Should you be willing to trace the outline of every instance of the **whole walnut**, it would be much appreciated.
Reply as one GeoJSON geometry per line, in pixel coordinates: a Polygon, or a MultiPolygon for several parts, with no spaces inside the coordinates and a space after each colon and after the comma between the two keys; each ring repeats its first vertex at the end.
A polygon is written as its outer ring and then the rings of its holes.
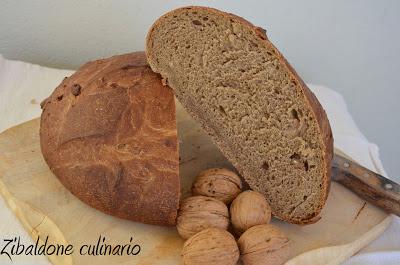
{"type": "Polygon", "coordinates": [[[184,244],[182,252],[183,265],[236,265],[239,259],[239,250],[234,237],[228,231],[215,228],[209,228],[198,233],[188,239],[184,244]]]}
{"type": "Polygon", "coordinates": [[[279,265],[284,263],[289,259],[290,249],[289,239],[275,226],[268,224],[263,225],[259,225],[252,227],[242,234],[238,241],[241,257],[244,265],[279,265]]]}
{"type": "Polygon", "coordinates": [[[195,195],[202,195],[215,198],[227,204],[228,204],[240,193],[242,188],[242,184],[241,180],[239,176],[233,172],[227,169],[221,168],[214,168],[203,171],[199,174],[196,179],[192,187],[192,193],[195,195]]]}
{"type": "Polygon", "coordinates": [[[180,208],[178,212],[177,223],[177,228],[178,232],[182,238],[186,239],[203,230],[209,228],[214,228],[227,229],[229,224],[229,213],[228,209],[226,205],[220,201],[216,199],[203,196],[194,196],[186,199],[181,203],[180,208]]]}
{"type": "Polygon", "coordinates": [[[236,233],[241,234],[249,228],[256,225],[269,223],[271,218],[271,209],[269,205],[264,196],[260,193],[253,191],[249,190],[239,194],[232,203],[230,207],[230,212],[232,224],[236,233]]]}

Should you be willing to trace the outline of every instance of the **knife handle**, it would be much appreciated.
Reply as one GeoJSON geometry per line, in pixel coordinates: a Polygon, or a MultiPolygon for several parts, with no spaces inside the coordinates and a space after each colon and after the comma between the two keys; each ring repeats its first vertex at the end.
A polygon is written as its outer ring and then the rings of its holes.
{"type": "Polygon", "coordinates": [[[332,169],[333,179],[334,180],[351,190],[359,196],[369,202],[381,208],[390,213],[400,216],[400,185],[384,177],[361,166],[354,162],[336,154],[334,156],[332,169]]]}

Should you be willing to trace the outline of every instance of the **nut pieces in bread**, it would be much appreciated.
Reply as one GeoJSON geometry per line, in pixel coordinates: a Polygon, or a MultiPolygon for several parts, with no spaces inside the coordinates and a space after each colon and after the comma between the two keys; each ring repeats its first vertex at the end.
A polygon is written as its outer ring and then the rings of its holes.
{"type": "Polygon", "coordinates": [[[184,244],[182,254],[183,264],[188,265],[235,265],[239,258],[239,250],[234,237],[228,232],[224,230],[215,228],[209,228],[198,233],[189,238],[184,244]]]}
{"type": "Polygon", "coordinates": [[[192,193],[195,195],[202,195],[215,198],[227,204],[231,203],[234,198],[242,191],[242,182],[239,176],[235,173],[227,169],[223,168],[213,168],[204,171],[199,174],[193,184],[192,189],[192,193]]]}
{"type": "Polygon", "coordinates": [[[275,226],[268,224],[263,225],[259,225],[252,227],[242,234],[238,241],[239,248],[244,265],[262,265],[266,264],[271,265],[280,265],[287,261],[289,256],[289,239],[275,226]]]}
{"type": "Polygon", "coordinates": [[[226,205],[220,201],[216,199],[203,196],[194,196],[186,199],[181,203],[177,219],[177,229],[179,234],[182,238],[186,239],[203,230],[209,228],[218,228],[224,230],[228,229],[229,223],[229,213],[228,209],[226,205]]]}
{"type": "Polygon", "coordinates": [[[264,196],[260,193],[254,191],[248,190],[240,193],[232,203],[230,207],[231,220],[236,233],[240,234],[242,233],[251,227],[256,225],[265,224],[269,223],[271,218],[271,209],[269,205],[264,196]]]}

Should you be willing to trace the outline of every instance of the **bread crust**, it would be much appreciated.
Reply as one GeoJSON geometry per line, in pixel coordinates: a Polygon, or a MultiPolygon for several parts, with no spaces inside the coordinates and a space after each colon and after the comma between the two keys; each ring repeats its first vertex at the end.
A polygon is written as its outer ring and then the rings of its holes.
{"type": "Polygon", "coordinates": [[[144,52],[138,52],[90,62],[82,66],[70,77],[66,78],[42,104],[43,111],[41,117],[40,137],[41,149],[45,160],[52,171],[69,191],[85,203],[105,213],[138,222],[161,225],[174,225],[179,204],[180,181],[179,176],[179,160],[174,96],[171,89],[162,85],[160,76],[154,73],[147,64],[144,52]]]}
{"type": "MultiPolygon", "coordinates": [[[[186,7],[180,8],[171,11],[162,16],[153,24],[148,33],[146,39],[146,53],[149,64],[155,72],[159,72],[155,65],[151,51],[152,43],[152,34],[155,28],[159,26],[162,22],[163,18],[167,17],[186,9],[197,10],[201,10],[205,11],[229,18],[235,19],[253,31],[260,39],[265,40],[262,42],[266,47],[274,49],[280,62],[286,67],[287,72],[289,72],[296,85],[297,90],[303,95],[317,122],[321,137],[320,142],[324,150],[324,167],[325,171],[323,185],[321,189],[322,194],[318,210],[312,215],[305,219],[299,220],[285,220],[289,222],[299,224],[309,224],[314,223],[320,219],[319,215],[327,199],[329,193],[330,183],[332,156],[333,158],[333,140],[332,133],[327,115],[317,99],[304,82],[279,51],[268,39],[265,30],[259,27],[255,26],[251,23],[243,18],[233,14],[224,12],[213,8],[196,6],[190,6],[186,7]]],[[[212,130],[207,124],[201,123],[206,132],[210,135],[212,130]]],[[[198,114],[193,111],[187,109],[190,114],[199,120],[198,114]]],[[[235,163],[233,164],[241,174],[242,172],[239,165],[235,163]]],[[[232,161],[229,156],[230,155],[225,154],[230,161],[232,161]]],[[[280,216],[278,217],[284,219],[280,216]]]]}

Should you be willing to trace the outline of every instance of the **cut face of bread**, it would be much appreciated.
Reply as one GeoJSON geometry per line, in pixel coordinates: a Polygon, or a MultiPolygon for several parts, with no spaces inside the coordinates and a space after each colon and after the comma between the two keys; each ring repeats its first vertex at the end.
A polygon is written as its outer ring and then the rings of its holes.
{"type": "Polygon", "coordinates": [[[144,52],[137,52],[86,63],[70,77],[66,78],[42,104],[43,112],[41,118],[40,136],[42,153],[51,170],[72,193],[85,203],[108,214],[122,218],[145,223],[163,225],[174,225],[177,214],[180,188],[178,146],[174,97],[172,91],[161,84],[161,78],[149,68],[144,52]]]}
{"type": "Polygon", "coordinates": [[[149,64],[155,72],[160,73],[175,92],[177,98],[188,111],[201,125],[249,184],[251,188],[264,194],[271,205],[274,215],[281,219],[294,223],[303,224],[315,222],[326,200],[329,188],[329,182],[333,140],[328,120],[324,111],[317,100],[279,52],[267,39],[265,32],[239,17],[210,8],[198,7],[189,7],[175,10],[166,14],[154,23],[147,36],[146,52],[149,64]]]}

